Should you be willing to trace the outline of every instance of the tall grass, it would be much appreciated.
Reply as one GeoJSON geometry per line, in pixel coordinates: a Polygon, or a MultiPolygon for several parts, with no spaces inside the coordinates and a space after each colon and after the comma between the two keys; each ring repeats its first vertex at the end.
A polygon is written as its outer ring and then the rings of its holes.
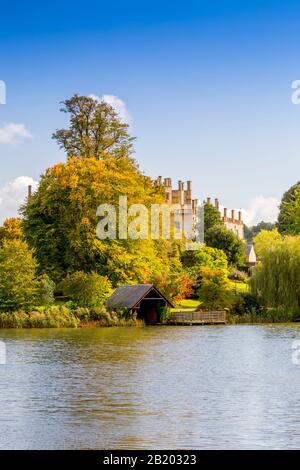
{"type": "Polygon", "coordinates": [[[73,310],[63,306],[55,306],[48,308],[42,307],[38,307],[29,312],[21,311],[0,313],[0,328],[73,328],[82,327],[103,326],[107,327],[116,326],[140,326],[142,322],[129,318],[130,319],[119,318],[115,312],[108,312],[104,307],[96,308],[77,308],[73,310]]]}

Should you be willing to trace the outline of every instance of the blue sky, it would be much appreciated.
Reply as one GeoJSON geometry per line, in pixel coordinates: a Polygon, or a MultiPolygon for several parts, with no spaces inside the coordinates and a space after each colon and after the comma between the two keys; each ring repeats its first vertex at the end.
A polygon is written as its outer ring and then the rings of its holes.
{"type": "Polygon", "coordinates": [[[226,207],[247,208],[250,221],[275,218],[277,202],[285,190],[300,178],[300,107],[291,103],[291,82],[300,78],[299,44],[300,40],[300,5],[295,1],[194,1],[109,2],[96,1],[74,2],[54,0],[45,5],[38,2],[20,2],[1,5],[0,49],[0,79],[5,81],[7,88],[7,103],[0,106],[0,219],[13,212],[30,178],[36,181],[45,168],[65,158],[51,137],[52,132],[66,124],[66,118],[59,110],[59,102],[75,93],[116,96],[123,101],[130,116],[132,133],[137,136],[136,155],[142,170],[153,177],[159,175],[172,177],[174,181],[192,179],[195,197],[203,198],[207,196],[218,197],[226,207]]]}

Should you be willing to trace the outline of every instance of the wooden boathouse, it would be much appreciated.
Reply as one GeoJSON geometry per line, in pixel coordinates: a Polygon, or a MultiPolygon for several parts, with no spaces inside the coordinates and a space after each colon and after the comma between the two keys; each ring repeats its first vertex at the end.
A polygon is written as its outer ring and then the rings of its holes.
{"type": "Polygon", "coordinates": [[[161,312],[164,307],[171,308],[175,306],[152,284],[138,284],[136,285],[127,285],[119,286],[108,299],[106,303],[107,307],[111,310],[126,309],[130,310],[137,319],[142,319],[147,324],[156,324],[161,323],[161,312]]]}

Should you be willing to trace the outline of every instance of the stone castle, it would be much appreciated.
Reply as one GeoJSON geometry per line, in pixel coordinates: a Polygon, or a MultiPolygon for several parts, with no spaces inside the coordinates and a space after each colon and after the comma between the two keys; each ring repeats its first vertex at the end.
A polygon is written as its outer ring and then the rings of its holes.
{"type": "MultiPolygon", "coordinates": [[[[178,188],[174,189],[172,186],[172,182],[171,178],[166,178],[162,179],[160,175],[155,182],[160,185],[164,186],[166,194],[166,203],[170,206],[174,204],[179,204],[182,208],[182,214],[185,214],[192,207],[193,218],[195,221],[198,203],[198,199],[193,198],[192,191],[192,182],[187,180],[186,189],[183,181],[178,181],[178,188]]],[[[237,235],[239,239],[244,239],[244,224],[242,218],[242,212],[239,210],[236,218],[236,212],[234,209],[228,210],[225,206],[221,211],[218,198],[214,198],[214,207],[220,212],[223,222],[226,227],[237,235]]],[[[207,203],[212,204],[211,199],[209,196],[206,201],[207,203]]]]}

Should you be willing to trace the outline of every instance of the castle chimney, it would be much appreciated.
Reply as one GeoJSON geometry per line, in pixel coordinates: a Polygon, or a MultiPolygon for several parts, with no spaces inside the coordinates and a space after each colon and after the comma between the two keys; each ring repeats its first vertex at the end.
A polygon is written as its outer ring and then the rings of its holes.
{"type": "Polygon", "coordinates": [[[158,176],[157,181],[158,185],[161,185],[162,183],[162,176],[158,176]]]}
{"type": "Polygon", "coordinates": [[[29,201],[32,195],[32,185],[28,185],[28,199],[29,201]]]}
{"type": "Polygon", "coordinates": [[[224,208],[224,219],[228,218],[227,217],[227,208],[224,208]]]}
{"type": "Polygon", "coordinates": [[[219,209],[219,203],[218,198],[215,198],[215,207],[218,211],[219,209]]]}
{"type": "Polygon", "coordinates": [[[238,219],[241,223],[242,219],[242,213],[240,210],[238,213],[238,219]]]}
{"type": "Polygon", "coordinates": [[[192,181],[188,180],[187,183],[187,189],[188,191],[192,191],[192,181]]]}
{"type": "Polygon", "coordinates": [[[211,202],[211,198],[209,197],[207,197],[207,204],[210,204],[211,202]]]}
{"type": "Polygon", "coordinates": [[[235,212],[233,208],[231,211],[231,217],[234,222],[235,216],[235,212]]]}

